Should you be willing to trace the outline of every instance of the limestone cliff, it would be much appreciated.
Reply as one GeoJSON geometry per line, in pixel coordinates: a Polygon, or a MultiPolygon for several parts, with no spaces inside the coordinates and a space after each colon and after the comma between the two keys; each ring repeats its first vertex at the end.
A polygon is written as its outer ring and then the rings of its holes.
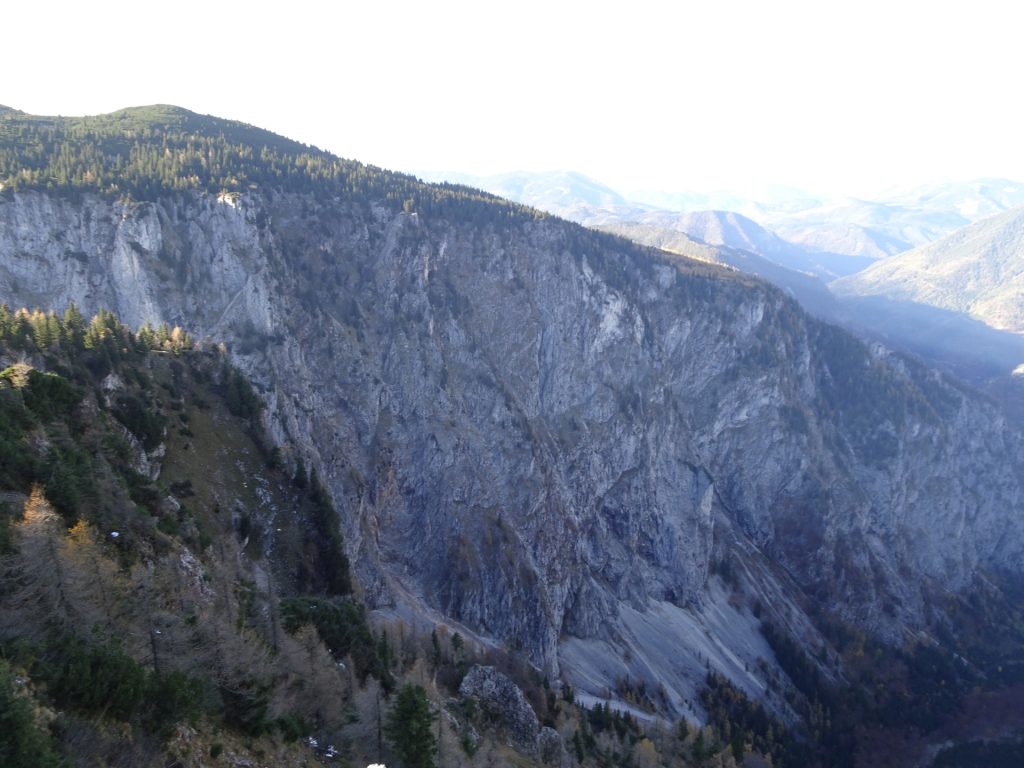
{"type": "Polygon", "coordinates": [[[804,608],[817,604],[892,640],[925,627],[929,591],[965,588],[979,570],[1021,569],[1022,442],[992,407],[930,370],[808,318],[782,293],[757,281],[639,247],[553,219],[479,223],[452,215],[397,213],[386,207],[295,193],[177,194],[137,204],[9,191],[0,198],[0,300],[17,306],[110,308],[129,324],[167,321],[224,344],[260,388],[272,432],[297,444],[330,487],[342,517],[356,573],[371,604],[417,615],[446,616],[478,635],[522,648],[550,674],[564,672],[592,695],[624,675],[663,683],[665,710],[701,716],[693,694],[712,665],[754,696],[765,696],[763,659],[773,659],[753,616],[708,569],[728,561],[779,620],[812,647],[818,641],[804,608]]]}

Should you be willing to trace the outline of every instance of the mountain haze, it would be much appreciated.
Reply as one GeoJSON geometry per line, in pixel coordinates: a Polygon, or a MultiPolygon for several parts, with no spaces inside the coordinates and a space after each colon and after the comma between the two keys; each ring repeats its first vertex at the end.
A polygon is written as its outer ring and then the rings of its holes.
{"type": "Polygon", "coordinates": [[[969,182],[937,184],[890,192],[876,200],[855,199],[835,200],[795,210],[766,207],[756,217],[789,241],[830,252],[857,255],[878,259],[925,245],[975,221],[1024,204],[1024,184],[1005,179],[980,179],[969,182]]]}
{"type": "Polygon", "coordinates": [[[824,280],[831,280],[838,276],[852,273],[864,268],[870,262],[862,258],[818,251],[786,241],[742,214],[728,211],[695,211],[681,214],[654,212],[639,216],[638,221],[684,232],[690,236],[712,245],[721,245],[754,253],[787,269],[813,275],[824,280]]]}
{"type": "Polygon", "coordinates": [[[1024,205],[1024,184],[1006,178],[982,178],[971,181],[939,183],[893,193],[888,197],[895,202],[926,210],[936,211],[957,212],[972,222],[1024,205]]]}
{"type": "Polygon", "coordinates": [[[422,174],[428,180],[441,182],[448,181],[485,190],[490,193],[579,223],[596,224],[621,218],[630,218],[648,209],[647,207],[628,201],[617,192],[595,180],[576,172],[554,171],[543,173],[518,172],[485,176],[441,172],[422,174]]]}

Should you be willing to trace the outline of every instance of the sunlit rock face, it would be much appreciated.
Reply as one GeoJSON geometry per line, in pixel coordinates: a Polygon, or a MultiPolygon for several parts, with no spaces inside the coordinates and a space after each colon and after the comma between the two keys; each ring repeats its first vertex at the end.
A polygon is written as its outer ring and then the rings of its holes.
{"type": "Polygon", "coordinates": [[[1021,569],[1021,442],[992,407],[919,365],[809,319],[782,293],[752,279],[648,251],[555,219],[496,221],[436,218],[304,196],[255,193],[231,198],[185,194],[148,204],[20,193],[0,199],[0,299],[15,306],[110,308],[131,324],[168,322],[185,326],[198,338],[223,343],[262,391],[269,428],[281,442],[295,445],[329,485],[340,511],[357,576],[371,605],[459,623],[466,631],[520,648],[551,676],[563,671],[592,693],[624,674],[663,683],[665,709],[701,717],[693,694],[712,665],[754,696],[765,690],[760,658],[772,658],[747,604],[735,600],[708,567],[725,559],[780,622],[805,638],[815,635],[803,607],[817,604],[892,640],[921,626],[931,585],[957,590],[980,569],[1021,569]]]}

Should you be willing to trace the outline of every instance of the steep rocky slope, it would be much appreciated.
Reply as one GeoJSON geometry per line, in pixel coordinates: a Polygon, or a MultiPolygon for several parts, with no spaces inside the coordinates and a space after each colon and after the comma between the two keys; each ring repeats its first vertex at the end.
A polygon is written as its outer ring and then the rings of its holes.
{"type": "MultiPolygon", "coordinates": [[[[287,446],[268,446],[258,425],[259,399],[217,347],[195,347],[181,328],[141,328],[136,335],[105,311],[88,321],[72,306],[62,315],[0,307],[0,723],[0,763],[6,768],[181,765],[346,766],[380,762],[422,765],[434,750],[444,766],[562,765],[566,738],[586,727],[591,713],[544,688],[536,671],[507,653],[466,642],[442,622],[420,637],[396,622],[376,622],[372,630],[352,586],[335,512],[320,483],[287,446]],[[419,720],[410,716],[402,701],[418,706],[419,720]],[[419,724],[417,739],[402,739],[419,724]],[[517,737],[507,748],[506,731],[517,737]]],[[[633,744],[645,736],[636,720],[602,711],[576,755],[603,754],[629,736],[633,744]]],[[[647,747],[666,761],[690,751],[686,729],[647,747]]]]}
{"type": "Polygon", "coordinates": [[[308,765],[317,755],[295,739],[322,729],[335,732],[344,723],[343,702],[352,702],[353,688],[308,626],[301,644],[283,619],[299,594],[352,610],[354,638],[369,633],[357,604],[339,593],[347,590],[347,567],[338,537],[318,537],[305,490],[272,457],[254,425],[259,401],[215,349],[195,350],[179,328],[132,335],[108,313],[88,322],[72,309],[63,323],[55,315],[12,313],[0,306],[0,664],[0,697],[10,694],[35,710],[36,742],[31,749],[12,749],[12,737],[23,742],[32,730],[12,724],[10,700],[0,704],[0,762],[11,768],[40,765],[203,765],[218,751],[235,764],[264,753],[262,765],[308,765]],[[322,574],[339,573],[331,595],[322,574]]]}
{"type": "Polygon", "coordinates": [[[385,176],[353,193],[351,184],[254,182],[225,192],[146,185],[141,203],[81,183],[51,194],[34,182],[0,196],[0,301],[39,307],[113,308],[133,326],[147,321],[186,324],[199,337],[224,343],[268,403],[264,419],[277,439],[295,444],[329,488],[338,507],[355,574],[368,601],[384,614],[428,626],[443,616],[484,642],[520,649],[552,678],[564,674],[587,695],[635,700],[629,680],[651,686],[659,710],[704,719],[710,712],[698,693],[715,669],[784,718],[796,718],[780,669],[786,647],[765,638],[765,622],[815,656],[825,678],[839,681],[844,673],[825,633],[831,620],[897,644],[949,626],[942,598],[973,588],[982,576],[1021,575],[1022,441],[991,405],[920,365],[809,318],[781,291],[736,273],[646,249],[493,200],[385,176]]]}
{"type": "Polygon", "coordinates": [[[187,194],[148,203],[112,203],[88,196],[78,201],[27,191],[0,202],[0,249],[5,300],[41,306],[113,307],[131,323],[188,320],[198,337],[225,341],[264,394],[272,429],[302,447],[340,506],[356,571],[372,603],[441,612],[479,633],[524,649],[551,674],[557,674],[562,650],[585,685],[609,684],[622,672],[667,681],[672,708],[683,712],[702,679],[705,656],[754,693],[764,692],[755,660],[771,656],[750,615],[707,588],[710,563],[735,548],[761,594],[800,628],[797,587],[836,603],[844,617],[894,639],[924,625],[927,584],[965,588],[978,568],[1019,568],[1020,442],[993,411],[933,374],[806,318],[792,302],[768,287],[549,220],[484,226],[290,194],[254,193],[240,197],[187,194]],[[664,626],[675,627],[661,650],[653,641],[664,626]]]}

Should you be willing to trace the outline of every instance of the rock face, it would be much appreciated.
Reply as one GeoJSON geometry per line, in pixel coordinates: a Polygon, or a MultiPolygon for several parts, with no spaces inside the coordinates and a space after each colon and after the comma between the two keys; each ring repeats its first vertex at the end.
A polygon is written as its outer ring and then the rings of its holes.
{"type": "Polygon", "coordinates": [[[732,557],[791,628],[810,627],[794,597],[800,592],[870,630],[894,639],[921,626],[930,586],[959,590],[982,568],[1021,572],[1022,447],[995,409],[920,366],[808,318],[780,292],[756,281],[651,252],[556,220],[475,223],[468,217],[430,217],[306,195],[255,192],[239,198],[183,194],[152,203],[124,204],[23,192],[0,197],[0,300],[19,306],[62,307],[73,300],[87,313],[106,306],[131,324],[166,321],[226,345],[261,390],[273,434],[298,446],[333,492],[359,581],[372,605],[406,604],[441,612],[478,633],[522,649],[551,676],[565,670],[593,694],[622,674],[666,685],[666,709],[688,713],[710,663],[755,696],[765,689],[757,658],[773,658],[749,613],[733,606],[708,572],[713,559],[732,557]]]}
{"type": "MultiPolygon", "coordinates": [[[[488,666],[473,666],[460,684],[459,694],[464,698],[474,698],[488,718],[499,723],[506,733],[510,745],[522,753],[535,757],[540,756],[540,726],[536,715],[521,689],[505,675],[488,666]]],[[[551,757],[557,753],[551,743],[551,735],[546,732],[544,741],[546,754],[551,757]]]]}
{"type": "Polygon", "coordinates": [[[547,765],[562,766],[571,766],[563,739],[555,729],[546,726],[540,729],[538,740],[538,755],[541,761],[547,765]]]}

